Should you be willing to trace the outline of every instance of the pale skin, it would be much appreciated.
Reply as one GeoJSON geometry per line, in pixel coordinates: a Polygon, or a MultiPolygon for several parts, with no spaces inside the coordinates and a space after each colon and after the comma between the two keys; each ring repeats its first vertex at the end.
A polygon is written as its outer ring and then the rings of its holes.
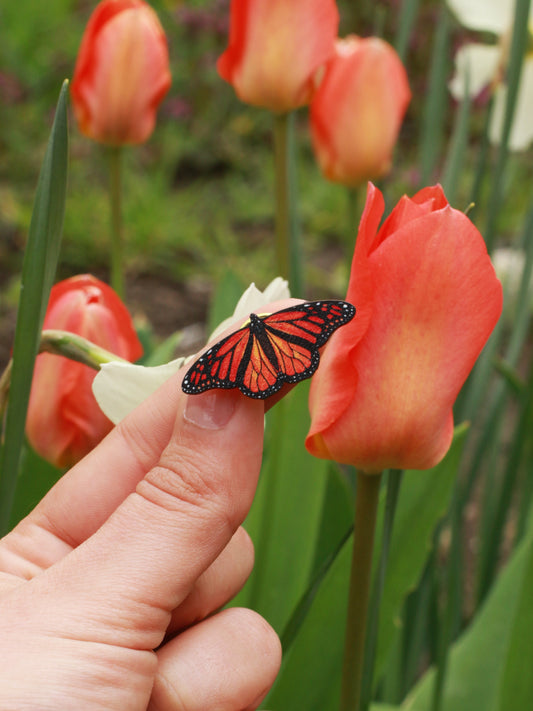
{"type": "Polygon", "coordinates": [[[28,709],[74,711],[246,711],[258,708],[275,678],[281,659],[280,641],[265,620],[250,610],[234,608],[216,612],[242,587],[253,566],[253,545],[241,525],[251,504],[258,479],[262,449],[264,402],[246,398],[237,391],[216,390],[188,397],[180,391],[181,372],[113,430],[99,446],[66,474],[22,523],[0,542],[0,708],[21,711],[28,709]]]}

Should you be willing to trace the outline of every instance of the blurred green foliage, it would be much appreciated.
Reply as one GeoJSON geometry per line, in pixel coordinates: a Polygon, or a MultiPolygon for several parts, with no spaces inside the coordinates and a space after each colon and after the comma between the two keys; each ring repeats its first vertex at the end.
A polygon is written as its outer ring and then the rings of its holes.
{"type": "MultiPolygon", "coordinates": [[[[203,280],[210,288],[229,266],[246,282],[267,283],[276,271],[273,248],[273,171],[271,147],[271,117],[268,112],[241,104],[216,72],[215,61],[226,45],[228,0],[199,0],[183,2],[159,0],[153,3],[168,36],[174,85],[161,108],[156,129],[148,144],[127,150],[124,195],[128,273],[153,273],[176,281],[203,280]]],[[[95,3],[70,0],[3,0],[0,11],[3,42],[0,46],[0,283],[6,285],[8,275],[19,272],[28,227],[35,184],[59,87],[64,78],[71,76],[84,27],[95,3]]],[[[308,297],[342,294],[356,225],[346,190],[322,179],[311,152],[305,109],[298,113],[298,190],[308,297]]],[[[386,184],[386,193],[394,203],[401,193],[417,190],[422,176],[417,160],[424,141],[434,146],[435,162],[429,169],[431,181],[440,180],[446,159],[446,145],[455,107],[443,86],[441,123],[424,134],[428,65],[438,25],[440,3],[435,0],[420,1],[416,21],[407,37],[405,58],[414,95],[397,152],[395,167],[386,184]]],[[[82,136],[72,119],[69,189],[60,277],[89,270],[106,275],[109,227],[106,157],[102,148],[82,136]]],[[[401,3],[396,0],[352,3],[340,2],[342,34],[355,30],[363,35],[378,31],[391,43],[404,42],[398,21],[401,3]]],[[[510,240],[524,207],[524,196],[512,190],[500,219],[500,231],[510,240]]],[[[467,207],[478,145],[474,141],[459,184],[454,187],[458,207],[467,207]]],[[[531,165],[518,156],[509,170],[514,186],[531,177],[531,165]]],[[[452,64],[452,39],[461,31],[453,21],[443,71],[449,75],[452,64]]],[[[473,112],[472,131],[482,128],[482,112],[473,112]]],[[[362,206],[364,194],[357,198],[356,220],[362,206]]],[[[484,211],[484,190],[475,219],[484,211]]]]}

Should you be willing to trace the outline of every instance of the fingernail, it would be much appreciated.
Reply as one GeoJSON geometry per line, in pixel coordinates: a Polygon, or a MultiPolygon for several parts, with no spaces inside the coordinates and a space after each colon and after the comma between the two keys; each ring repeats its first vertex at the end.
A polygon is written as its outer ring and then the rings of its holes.
{"type": "Polygon", "coordinates": [[[184,412],[184,419],[193,424],[203,429],[214,430],[223,428],[229,421],[234,413],[236,401],[234,397],[229,393],[217,391],[211,391],[200,394],[188,396],[184,412]]]}

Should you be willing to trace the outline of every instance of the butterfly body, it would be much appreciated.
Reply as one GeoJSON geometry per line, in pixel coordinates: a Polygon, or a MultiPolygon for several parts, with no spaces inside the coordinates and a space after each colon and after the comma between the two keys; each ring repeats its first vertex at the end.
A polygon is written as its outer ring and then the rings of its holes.
{"type": "Polygon", "coordinates": [[[319,301],[305,303],[262,316],[251,313],[247,324],[207,350],[193,365],[186,374],[182,384],[183,391],[189,394],[196,394],[212,388],[238,388],[248,397],[264,399],[278,391],[284,383],[295,383],[310,377],[317,369],[320,358],[319,351],[336,329],[350,321],[355,314],[355,309],[351,304],[341,301],[319,301]]]}

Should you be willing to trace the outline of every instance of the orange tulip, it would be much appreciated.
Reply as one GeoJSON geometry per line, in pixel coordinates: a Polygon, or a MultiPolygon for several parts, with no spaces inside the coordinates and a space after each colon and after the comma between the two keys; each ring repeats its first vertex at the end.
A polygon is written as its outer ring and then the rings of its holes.
{"type": "Polygon", "coordinates": [[[324,77],[312,101],[310,115],[313,146],[317,160],[326,178],[348,185],[356,185],[371,178],[381,177],[390,170],[392,153],[411,94],[405,70],[395,50],[386,42],[377,38],[362,38],[350,36],[337,42],[335,55],[327,65],[324,77]]]}
{"type": "Polygon", "coordinates": [[[323,355],[320,366],[312,381],[310,396],[311,425],[306,442],[307,449],[315,456],[352,464],[370,474],[389,468],[427,469],[437,464],[449,449],[453,431],[452,405],[498,319],[502,308],[502,290],[479,232],[463,213],[451,208],[439,186],[424,189],[411,198],[403,197],[379,229],[384,203],[380,190],[370,185],[354,253],[347,298],[358,309],[354,320],[334,334],[323,355]]]}
{"type": "MultiPolygon", "coordinates": [[[[44,353],[37,357],[31,391],[26,427],[27,436],[33,448],[44,458],[60,468],[71,466],[88,453],[111,429],[113,425],[98,407],[90,386],[97,372],[87,366],[60,356],[44,353]]],[[[127,360],[133,361],[140,357],[142,350],[127,309],[110,287],[92,276],[84,275],[64,280],[52,288],[43,328],[64,330],[81,336],[127,360]]]]}
{"type": "Polygon", "coordinates": [[[218,60],[217,67],[222,78],[231,84],[242,101],[278,112],[286,112],[308,103],[315,89],[315,76],[318,70],[332,54],[339,21],[335,0],[232,0],[231,9],[229,47],[218,60]]]}
{"type": "Polygon", "coordinates": [[[166,39],[157,16],[151,7],[142,0],[104,0],[96,8],[89,21],[83,37],[76,64],[71,89],[71,94],[77,122],[82,133],[95,140],[110,145],[136,144],[144,142],[151,134],[155,124],[157,108],[170,87],[171,80],[166,39]]]}

